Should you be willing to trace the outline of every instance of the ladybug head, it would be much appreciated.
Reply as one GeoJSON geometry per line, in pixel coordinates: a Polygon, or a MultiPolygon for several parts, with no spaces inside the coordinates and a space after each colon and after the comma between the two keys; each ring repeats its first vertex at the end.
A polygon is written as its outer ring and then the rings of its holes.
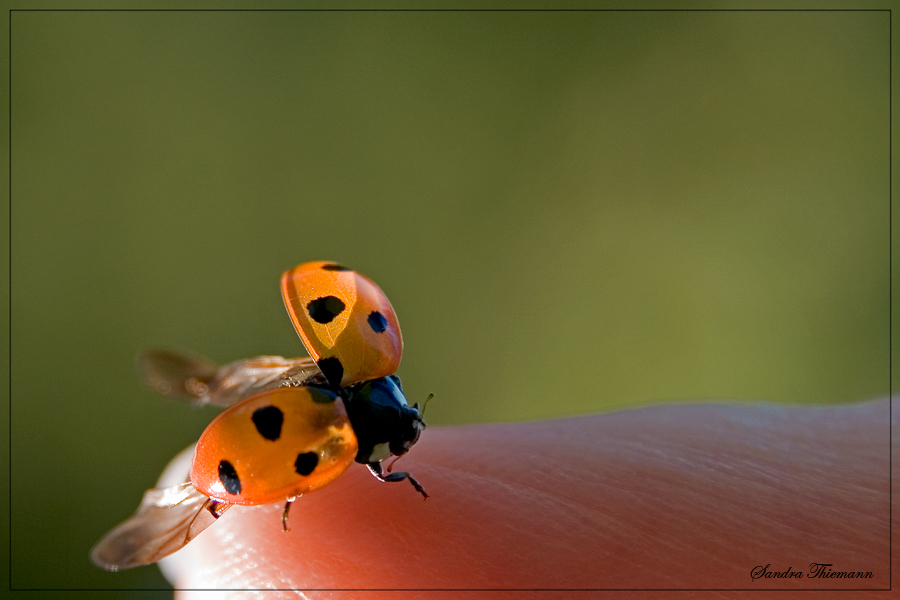
{"type": "Polygon", "coordinates": [[[382,461],[392,456],[402,456],[415,444],[426,425],[417,406],[409,406],[403,393],[399,378],[393,375],[357,384],[346,389],[349,393],[345,402],[352,427],[357,437],[359,446],[356,461],[365,464],[382,461]]]}

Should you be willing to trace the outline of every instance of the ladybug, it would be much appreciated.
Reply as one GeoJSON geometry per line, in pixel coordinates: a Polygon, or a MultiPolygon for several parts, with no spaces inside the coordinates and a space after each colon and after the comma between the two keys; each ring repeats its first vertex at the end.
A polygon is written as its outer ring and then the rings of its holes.
{"type": "Polygon", "coordinates": [[[394,372],[400,363],[403,345],[398,320],[385,294],[369,279],[334,262],[320,261],[301,264],[282,275],[281,286],[285,306],[311,357],[288,359],[276,356],[262,356],[241,360],[219,367],[207,359],[163,350],[150,350],[139,355],[139,366],[146,384],[166,395],[226,407],[203,432],[196,446],[189,481],[173,487],[147,491],[135,515],[108,533],[90,553],[94,563],[111,571],[153,563],[183,547],[233,505],[258,505],[284,502],[282,529],[287,532],[289,511],[296,498],[326,485],[342,474],[354,462],[365,464],[372,475],[382,482],[408,481],[426,499],[428,493],[410,473],[384,470],[382,461],[404,455],[417,441],[425,424],[417,404],[410,407],[394,372]]]}

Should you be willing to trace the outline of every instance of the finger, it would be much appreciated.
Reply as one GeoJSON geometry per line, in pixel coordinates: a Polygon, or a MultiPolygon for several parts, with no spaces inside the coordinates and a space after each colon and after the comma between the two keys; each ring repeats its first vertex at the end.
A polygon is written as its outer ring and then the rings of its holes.
{"type": "MultiPolygon", "coordinates": [[[[282,506],[236,507],[167,562],[167,574],[178,588],[221,589],[386,590],[399,589],[715,589],[719,590],[886,589],[889,585],[889,404],[884,400],[843,407],[786,407],[766,404],[662,406],[595,416],[527,424],[429,428],[401,466],[416,476],[429,493],[427,502],[405,482],[381,484],[358,465],[324,489],[299,499],[292,508],[289,533],[281,532],[282,506]],[[832,571],[872,573],[865,579],[808,577],[809,563],[830,563],[832,571]],[[767,572],[801,571],[802,578],[751,578],[753,569],[767,565],[767,572]]],[[[806,597],[803,593],[767,594],[767,598],[806,597]]],[[[367,593],[366,598],[395,597],[388,591],[367,593]]]]}

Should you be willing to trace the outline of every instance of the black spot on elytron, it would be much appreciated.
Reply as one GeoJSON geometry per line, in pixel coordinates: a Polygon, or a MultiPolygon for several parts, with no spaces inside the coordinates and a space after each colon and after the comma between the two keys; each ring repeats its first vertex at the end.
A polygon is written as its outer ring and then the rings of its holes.
{"type": "Polygon", "coordinates": [[[295,469],[297,473],[303,476],[307,476],[311,474],[318,464],[318,455],[312,452],[299,454],[295,462],[295,469]]]}
{"type": "Polygon", "coordinates": [[[234,468],[231,463],[223,459],[218,466],[218,475],[220,480],[228,493],[235,495],[241,494],[241,483],[234,468]]]}
{"type": "Polygon", "coordinates": [[[325,404],[333,403],[337,398],[337,396],[331,392],[317,387],[308,387],[307,389],[314,403],[325,404]]]}
{"type": "Polygon", "coordinates": [[[330,264],[325,264],[320,267],[324,270],[333,271],[347,271],[351,270],[339,264],[333,263],[328,263],[330,264]]]}
{"type": "Polygon", "coordinates": [[[344,373],[344,369],[340,361],[337,357],[327,357],[317,362],[317,365],[324,375],[330,386],[335,387],[340,387],[340,383],[344,373]]]}
{"type": "Polygon", "coordinates": [[[307,310],[311,318],[317,322],[323,324],[329,323],[345,309],[345,303],[335,296],[326,296],[313,300],[307,304],[307,310]]]}
{"type": "Polygon", "coordinates": [[[368,317],[368,322],[373,331],[377,333],[383,333],[387,326],[387,320],[384,315],[377,311],[373,311],[368,317]]]}
{"type": "Polygon", "coordinates": [[[255,410],[252,416],[252,420],[261,436],[269,440],[275,441],[280,437],[284,416],[282,411],[278,408],[274,406],[266,406],[255,410]]]}

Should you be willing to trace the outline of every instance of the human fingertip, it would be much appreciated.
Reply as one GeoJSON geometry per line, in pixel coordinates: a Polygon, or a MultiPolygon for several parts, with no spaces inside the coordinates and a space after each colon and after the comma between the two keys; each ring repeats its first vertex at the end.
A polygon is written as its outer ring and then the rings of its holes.
{"type": "MultiPolygon", "coordinates": [[[[403,464],[430,493],[424,504],[407,484],[383,485],[356,464],[333,483],[298,500],[291,513],[291,532],[281,532],[281,506],[235,507],[173,558],[185,561],[172,580],[180,588],[213,589],[346,590],[391,590],[641,588],[663,583],[672,589],[747,588],[751,567],[824,552],[851,567],[872,565],[879,577],[885,576],[876,542],[884,537],[884,527],[872,527],[872,515],[884,514],[890,504],[881,484],[887,467],[879,432],[888,403],[876,402],[837,408],[723,404],[668,406],[528,424],[431,428],[403,464]],[[841,509],[842,520],[830,524],[830,534],[811,538],[802,532],[816,527],[820,511],[841,509]],[[715,570],[690,567],[714,555],[715,570]],[[805,467],[810,472],[799,485],[795,474],[805,467]],[[741,544],[728,535],[740,531],[741,544]]],[[[771,581],[751,582],[763,590],[771,581]]],[[[361,597],[378,598],[374,591],[361,597]]]]}

